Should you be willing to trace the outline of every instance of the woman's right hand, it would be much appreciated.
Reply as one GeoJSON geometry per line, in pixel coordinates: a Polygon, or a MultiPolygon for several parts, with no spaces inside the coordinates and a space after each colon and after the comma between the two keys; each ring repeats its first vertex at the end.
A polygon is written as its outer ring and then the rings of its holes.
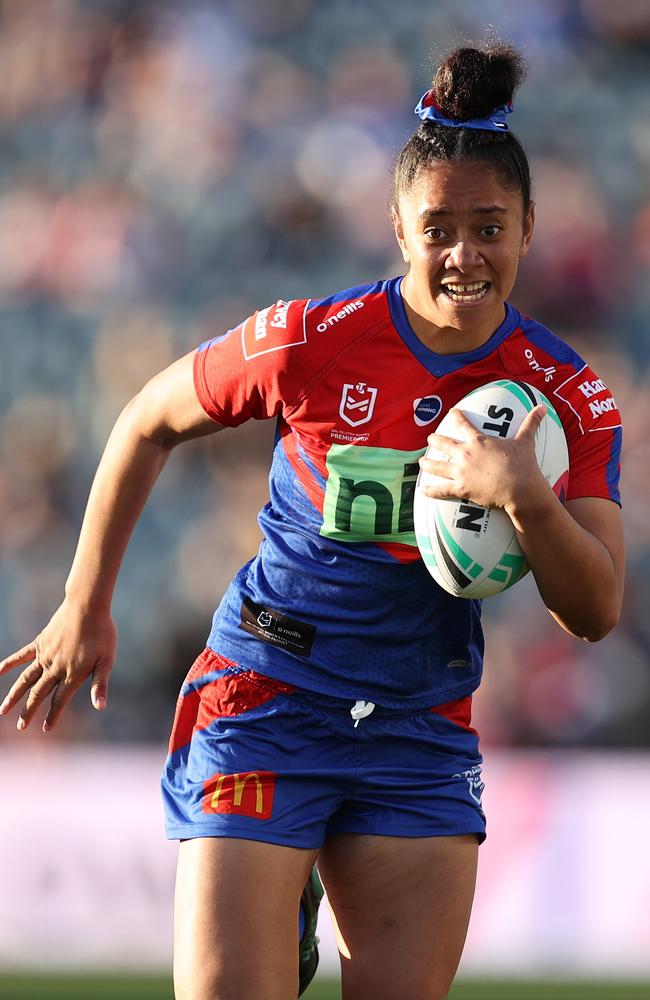
{"type": "Polygon", "coordinates": [[[91,701],[96,710],[103,710],[106,706],[109,675],[115,660],[117,641],[117,630],[108,611],[83,610],[67,597],[43,630],[32,642],[0,661],[0,676],[19,666],[24,667],[0,707],[0,714],[5,715],[27,695],[17,723],[18,730],[26,729],[40,705],[49,699],[49,705],[43,727],[45,733],[53,728],[65,707],[76,691],[88,677],[92,674],[91,701]]]}

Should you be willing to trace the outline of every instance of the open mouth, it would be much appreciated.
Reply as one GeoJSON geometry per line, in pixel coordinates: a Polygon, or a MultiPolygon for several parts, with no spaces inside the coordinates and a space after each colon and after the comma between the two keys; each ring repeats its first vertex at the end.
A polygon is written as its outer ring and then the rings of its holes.
{"type": "Polygon", "coordinates": [[[477,302],[484,298],[490,287],[490,281],[482,281],[465,284],[461,283],[446,284],[441,287],[448,298],[457,303],[468,303],[477,302]]]}

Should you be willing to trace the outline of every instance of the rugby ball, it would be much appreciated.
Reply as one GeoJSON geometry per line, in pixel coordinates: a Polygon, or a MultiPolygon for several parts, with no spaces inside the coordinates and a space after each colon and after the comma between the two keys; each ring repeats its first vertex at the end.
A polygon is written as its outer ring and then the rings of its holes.
{"type": "MultiPolygon", "coordinates": [[[[457,499],[436,499],[426,496],[422,487],[442,480],[420,470],[416,486],[414,502],[414,523],[417,542],[425,565],[441,587],[455,596],[475,599],[492,596],[510,587],[525,575],[529,568],[517,539],[513,523],[503,509],[483,507],[457,499]]],[[[566,495],[569,469],[567,444],[561,422],[553,406],[540,390],[524,382],[504,379],[486,384],[472,391],[456,405],[481,433],[507,438],[515,435],[527,413],[540,403],[546,404],[547,412],[536,433],[535,452],[541,471],[562,503],[566,495]]],[[[459,431],[453,417],[447,413],[435,431],[458,440],[459,431]]],[[[446,457],[430,445],[426,456],[440,461],[446,457]]]]}

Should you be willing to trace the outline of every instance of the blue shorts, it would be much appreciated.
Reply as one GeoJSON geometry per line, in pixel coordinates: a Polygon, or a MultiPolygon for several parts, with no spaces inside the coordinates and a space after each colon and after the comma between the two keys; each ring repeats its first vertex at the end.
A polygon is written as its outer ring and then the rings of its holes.
{"type": "Polygon", "coordinates": [[[302,848],[321,848],[327,836],[338,832],[407,837],[476,834],[479,841],[485,839],[485,819],[481,806],[482,779],[477,732],[470,727],[471,697],[425,710],[402,712],[377,706],[355,726],[349,702],[310,693],[254,672],[207,649],[194,662],[180,694],[162,784],[167,834],[170,839],[216,836],[234,837],[302,848]]]}

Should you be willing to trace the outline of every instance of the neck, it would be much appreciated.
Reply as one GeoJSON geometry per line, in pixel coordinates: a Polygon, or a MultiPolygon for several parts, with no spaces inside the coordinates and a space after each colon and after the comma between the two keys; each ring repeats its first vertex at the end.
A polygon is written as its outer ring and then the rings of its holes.
{"type": "Polygon", "coordinates": [[[434,352],[442,355],[468,353],[484,345],[505,319],[506,311],[505,304],[500,305],[498,314],[493,313],[481,323],[469,325],[464,330],[463,326],[438,325],[427,316],[427,310],[412,287],[407,274],[402,281],[400,288],[408,320],[414,333],[425,346],[434,352]]]}

